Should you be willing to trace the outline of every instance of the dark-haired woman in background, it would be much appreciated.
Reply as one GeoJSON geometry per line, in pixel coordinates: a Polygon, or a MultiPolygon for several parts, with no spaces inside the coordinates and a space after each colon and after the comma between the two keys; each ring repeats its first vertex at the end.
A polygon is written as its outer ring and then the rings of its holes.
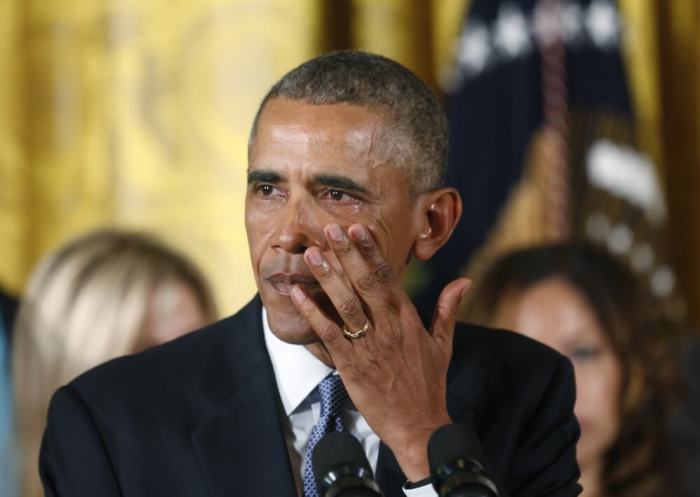
{"type": "Polygon", "coordinates": [[[666,430],[676,391],[676,365],[662,331],[648,314],[645,294],[641,291],[633,274],[606,253],[585,245],[561,244],[521,250],[506,255],[493,264],[472,294],[462,317],[479,323],[517,331],[546,344],[567,356],[573,363],[576,377],[577,397],[575,412],[581,427],[581,436],[577,448],[584,497],[648,497],[681,495],[674,487],[678,479],[670,473],[671,460],[666,430]]]}

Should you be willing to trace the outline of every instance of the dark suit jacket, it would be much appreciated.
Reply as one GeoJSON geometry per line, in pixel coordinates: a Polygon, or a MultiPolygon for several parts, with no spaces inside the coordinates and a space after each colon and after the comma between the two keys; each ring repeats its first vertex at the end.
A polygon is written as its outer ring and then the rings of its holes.
{"type": "MultiPolygon", "coordinates": [[[[237,314],[173,342],[139,354],[117,359],[88,372],[57,391],[52,400],[40,458],[40,470],[47,496],[76,497],[236,496],[265,497],[294,497],[296,492],[284,436],[284,417],[271,363],[265,346],[261,320],[261,303],[258,297],[237,314]]],[[[569,362],[554,351],[513,333],[459,325],[456,331],[454,354],[448,377],[448,409],[454,421],[473,426],[482,441],[491,472],[504,494],[521,497],[547,496],[567,497],[578,495],[575,449],[579,429],[572,412],[574,393],[573,373],[569,362]]],[[[390,450],[381,444],[376,477],[387,497],[401,497],[405,478],[390,450]]]]}

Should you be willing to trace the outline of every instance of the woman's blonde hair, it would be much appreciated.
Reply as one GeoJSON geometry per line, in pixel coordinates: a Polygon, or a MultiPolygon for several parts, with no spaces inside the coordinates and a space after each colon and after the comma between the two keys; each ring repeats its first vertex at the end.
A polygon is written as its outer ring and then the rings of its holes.
{"type": "Polygon", "coordinates": [[[37,470],[39,449],[50,397],[57,388],[89,369],[112,358],[132,353],[144,339],[143,335],[149,303],[157,290],[172,284],[183,284],[192,291],[208,322],[215,320],[215,308],[211,292],[203,276],[191,262],[147,235],[104,230],[81,237],[42,259],[31,276],[19,310],[13,336],[12,368],[18,429],[18,439],[22,462],[21,484],[23,497],[43,496],[37,470]]]}

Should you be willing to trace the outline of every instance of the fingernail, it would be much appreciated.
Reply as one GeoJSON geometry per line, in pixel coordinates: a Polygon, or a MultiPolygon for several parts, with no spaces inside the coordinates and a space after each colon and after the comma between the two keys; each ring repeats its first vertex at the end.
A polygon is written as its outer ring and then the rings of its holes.
{"type": "Polygon", "coordinates": [[[328,232],[330,236],[334,241],[339,242],[344,241],[345,237],[343,231],[338,224],[331,224],[328,228],[328,232]]]}
{"type": "Polygon", "coordinates": [[[301,303],[306,299],[306,296],[302,290],[295,286],[296,287],[292,287],[291,292],[290,291],[292,297],[296,302],[301,303]]]}
{"type": "Polygon", "coordinates": [[[323,263],[323,258],[321,254],[318,250],[311,250],[308,254],[308,258],[311,263],[316,266],[321,266],[323,263]]]}
{"type": "Polygon", "coordinates": [[[367,230],[361,225],[355,225],[351,228],[354,236],[357,240],[361,241],[365,241],[367,238],[367,230]]]}

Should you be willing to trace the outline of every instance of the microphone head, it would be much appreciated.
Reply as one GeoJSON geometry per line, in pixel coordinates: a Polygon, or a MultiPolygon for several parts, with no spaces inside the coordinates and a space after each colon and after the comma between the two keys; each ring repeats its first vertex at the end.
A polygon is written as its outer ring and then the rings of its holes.
{"type": "Polygon", "coordinates": [[[480,440],[472,430],[461,424],[450,424],[437,429],[428,441],[428,458],[433,486],[441,497],[447,495],[472,495],[497,496],[498,492],[494,484],[488,478],[485,473],[485,457],[482,450],[480,440]],[[453,493],[458,487],[465,490],[469,487],[474,487],[474,494],[470,489],[468,493],[453,493]]]}
{"type": "Polygon", "coordinates": [[[317,444],[312,453],[312,467],[319,495],[324,496],[331,487],[339,488],[357,484],[374,486],[372,469],[360,443],[356,438],[346,432],[331,432],[323,437],[317,444]],[[342,479],[347,482],[338,482],[342,479]]]}
{"type": "Polygon", "coordinates": [[[467,459],[472,460],[479,464],[483,471],[483,462],[485,458],[482,451],[480,441],[475,433],[464,425],[458,424],[450,424],[442,427],[435,431],[431,436],[428,443],[428,456],[431,472],[440,465],[448,461],[459,459],[467,459]]]}

